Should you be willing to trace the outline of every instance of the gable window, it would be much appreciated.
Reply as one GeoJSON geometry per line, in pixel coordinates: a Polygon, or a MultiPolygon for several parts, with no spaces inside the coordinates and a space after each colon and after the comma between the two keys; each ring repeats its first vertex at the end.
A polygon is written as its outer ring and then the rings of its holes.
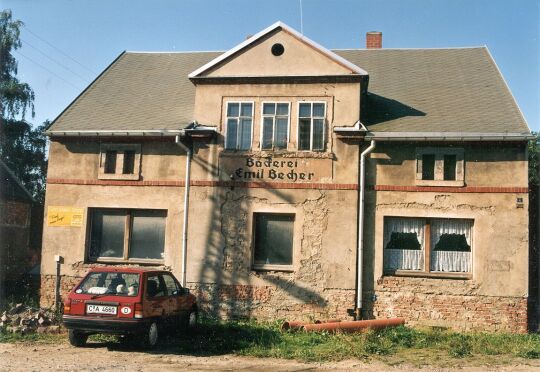
{"type": "Polygon", "coordinates": [[[89,214],[90,218],[89,246],[88,255],[89,261],[154,261],[163,259],[164,251],[166,210],[110,209],[91,209],[89,214]]]}
{"type": "Polygon", "coordinates": [[[317,151],[323,151],[325,146],[325,126],[326,104],[323,102],[299,102],[298,135],[298,150],[317,151]]]}
{"type": "Polygon", "coordinates": [[[289,115],[290,107],[289,103],[263,103],[261,147],[263,150],[276,149],[286,149],[288,141],[289,115]]]}
{"type": "Polygon", "coordinates": [[[98,178],[103,179],[138,180],[140,177],[140,168],[141,148],[141,144],[101,144],[100,149],[100,160],[98,178]]]}
{"type": "Polygon", "coordinates": [[[464,151],[462,148],[436,147],[426,147],[424,148],[417,148],[416,153],[416,184],[422,186],[464,186],[464,151]]]}
{"type": "Polygon", "coordinates": [[[289,269],[292,267],[293,251],[293,240],[294,214],[255,213],[254,218],[254,235],[255,233],[254,242],[253,265],[255,269],[268,269],[272,270],[289,269]]]}
{"type": "Polygon", "coordinates": [[[386,273],[394,274],[409,273],[441,275],[470,275],[472,268],[472,233],[473,221],[466,219],[414,218],[386,217],[384,221],[384,269],[386,273]]]}
{"type": "Polygon", "coordinates": [[[249,150],[251,147],[253,119],[253,102],[228,102],[227,107],[226,130],[225,148],[233,150],[249,150]]]}

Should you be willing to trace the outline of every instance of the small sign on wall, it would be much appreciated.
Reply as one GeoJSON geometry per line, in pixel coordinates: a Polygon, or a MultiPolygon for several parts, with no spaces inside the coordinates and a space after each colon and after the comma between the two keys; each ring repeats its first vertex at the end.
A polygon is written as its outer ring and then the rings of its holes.
{"type": "Polygon", "coordinates": [[[58,226],[59,227],[71,226],[72,227],[81,227],[83,222],[84,208],[79,208],[67,206],[49,206],[47,210],[47,226],[54,227],[58,226]]]}

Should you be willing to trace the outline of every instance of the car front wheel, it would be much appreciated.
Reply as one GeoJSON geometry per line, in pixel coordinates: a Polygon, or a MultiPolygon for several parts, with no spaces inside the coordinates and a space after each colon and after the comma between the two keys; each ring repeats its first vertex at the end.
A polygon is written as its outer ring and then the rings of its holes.
{"type": "Polygon", "coordinates": [[[88,336],[87,334],[81,333],[75,330],[69,329],[68,332],[68,338],[71,345],[77,347],[81,347],[85,346],[86,342],[87,342],[88,336]]]}
{"type": "Polygon", "coordinates": [[[141,343],[144,348],[154,348],[157,344],[159,340],[159,333],[158,326],[156,322],[152,322],[149,326],[146,331],[141,337],[141,343]]]}

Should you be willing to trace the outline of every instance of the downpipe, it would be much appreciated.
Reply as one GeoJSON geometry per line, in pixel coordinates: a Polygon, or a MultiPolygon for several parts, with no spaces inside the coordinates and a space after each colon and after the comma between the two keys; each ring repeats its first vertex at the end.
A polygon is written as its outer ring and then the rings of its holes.
{"type": "Polygon", "coordinates": [[[191,168],[192,148],[191,144],[187,145],[182,141],[180,136],[175,136],[175,143],[179,146],[186,151],[186,162],[185,181],[184,204],[183,224],[182,239],[182,259],[181,268],[182,272],[181,279],[181,285],[185,288],[187,282],[186,278],[187,264],[187,248],[188,228],[189,206],[190,178],[191,180],[191,168]]]}
{"type": "Polygon", "coordinates": [[[358,227],[358,236],[357,259],[357,276],[356,297],[355,320],[359,320],[363,317],[361,313],[362,307],[362,303],[363,283],[362,279],[363,275],[363,271],[364,227],[365,181],[365,159],[368,154],[371,153],[376,146],[375,140],[372,140],[370,146],[363,151],[360,155],[359,184],[358,227]]]}

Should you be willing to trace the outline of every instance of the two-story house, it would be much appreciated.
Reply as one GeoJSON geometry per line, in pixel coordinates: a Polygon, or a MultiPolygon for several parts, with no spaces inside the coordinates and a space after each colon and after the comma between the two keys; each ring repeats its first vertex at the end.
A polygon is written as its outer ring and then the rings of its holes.
{"type": "Polygon", "coordinates": [[[367,33],[367,48],[330,51],[278,21],[227,52],[123,53],[49,126],[50,146],[42,268],[42,303],[50,304],[54,296],[55,255],[63,256],[62,289],[66,292],[89,267],[104,265],[150,265],[168,268],[198,296],[203,310],[216,316],[301,319],[309,317],[374,318],[402,316],[410,323],[466,329],[526,331],[530,305],[528,253],[528,197],[526,145],[531,133],[487,48],[419,49],[383,49],[381,33],[367,33]]]}

